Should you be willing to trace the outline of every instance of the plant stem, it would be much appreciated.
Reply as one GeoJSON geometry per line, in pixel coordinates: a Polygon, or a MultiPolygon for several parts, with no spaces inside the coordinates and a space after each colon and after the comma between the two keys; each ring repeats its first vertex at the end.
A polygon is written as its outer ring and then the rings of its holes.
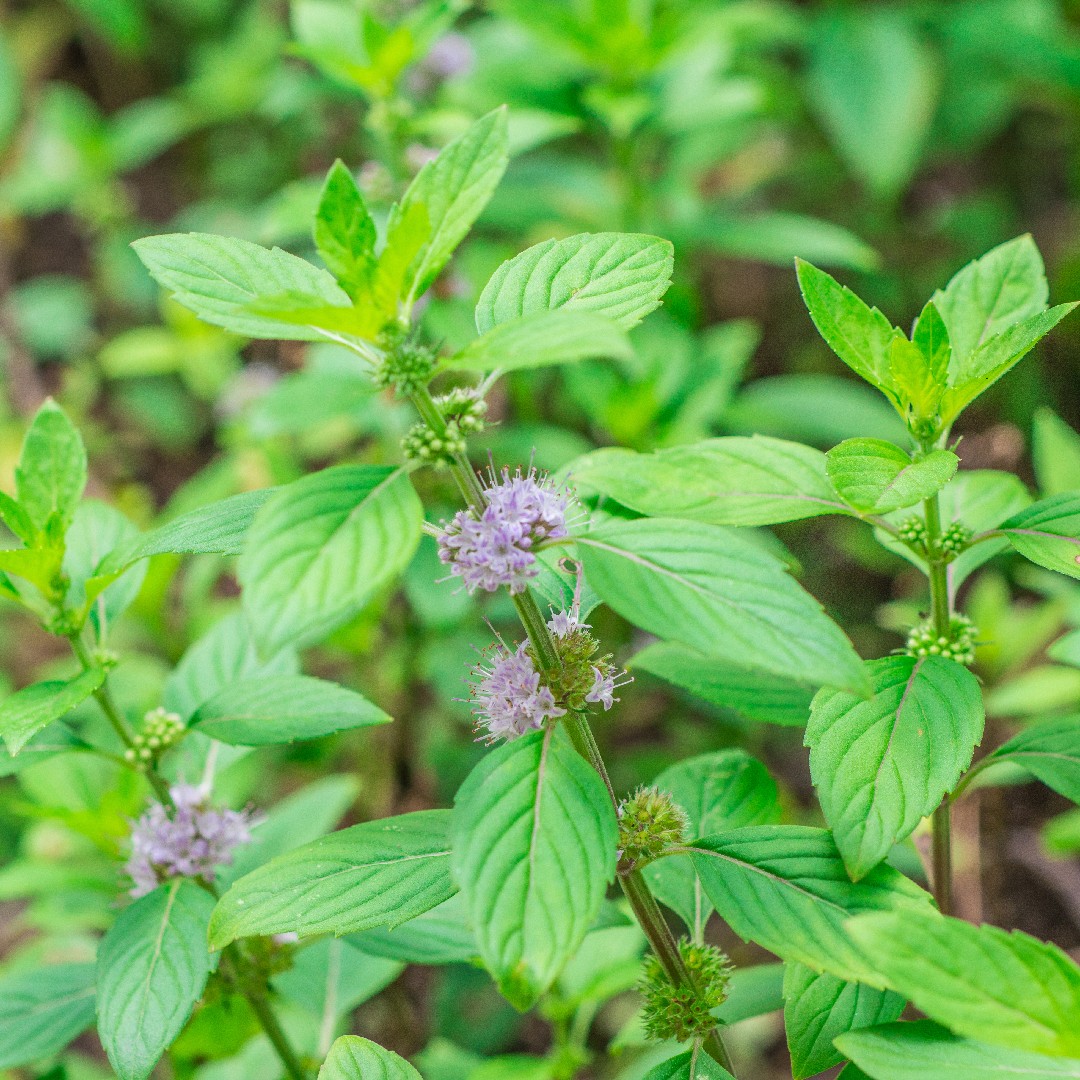
{"type": "MultiPolygon", "coordinates": [[[[675,938],[657,903],[640,872],[633,871],[619,878],[621,886],[648,941],[672,982],[678,986],[694,986],[679,951],[675,938]]],[[[519,617],[531,644],[541,671],[551,671],[561,663],[548,625],[532,593],[528,590],[513,597],[519,617]]],[[[562,720],[577,751],[593,766],[605,784],[613,805],[617,805],[617,799],[605,764],[586,716],[582,713],[568,713],[562,720]]],[[[483,491],[469,461],[460,454],[449,467],[468,507],[478,510],[485,506],[483,491]]],[[[425,387],[411,398],[423,420],[437,433],[445,432],[445,419],[425,387]]],[[[717,1063],[734,1075],[731,1061],[718,1030],[714,1028],[703,1041],[703,1048],[717,1063]]]]}
{"type": "Polygon", "coordinates": [[[241,991],[273,1046],[291,1080],[308,1080],[307,1074],[287,1037],[262,988],[250,985],[244,980],[241,991]]]}
{"type": "MultiPolygon", "coordinates": [[[[940,545],[941,523],[939,498],[936,494],[924,502],[928,574],[932,623],[936,636],[949,638],[951,632],[951,607],[947,568],[940,545]]],[[[947,916],[952,911],[952,837],[950,800],[947,795],[934,812],[932,818],[932,888],[940,911],[947,916]]]]}

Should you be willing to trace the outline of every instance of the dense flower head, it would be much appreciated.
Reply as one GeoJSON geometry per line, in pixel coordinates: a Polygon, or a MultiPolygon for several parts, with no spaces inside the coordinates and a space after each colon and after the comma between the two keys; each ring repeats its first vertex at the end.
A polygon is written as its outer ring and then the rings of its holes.
{"type": "Polygon", "coordinates": [[[133,897],[144,896],[166,880],[176,877],[189,877],[211,882],[217,867],[231,864],[234,848],[251,840],[251,829],[260,819],[252,812],[213,808],[209,805],[207,792],[201,787],[180,784],[170,789],[173,806],[155,803],[134,823],[131,834],[131,853],[125,868],[133,883],[130,893],[133,897]]]}
{"type": "Polygon", "coordinates": [[[533,468],[526,474],[505,469],[497,476],[493,473],[484,489],[485,505],[481,512],[471,509],[459,511],[449,523],[443,523],[438,539],[440,560],[450,566],[452,576],[459,576],[469,593],[482,589],[490,592],[506,585],[512,594],[520,594],[539,571],[535,551],[541,543],[568,537],[567,524],[568,494],[559,490],[533,468]]]}

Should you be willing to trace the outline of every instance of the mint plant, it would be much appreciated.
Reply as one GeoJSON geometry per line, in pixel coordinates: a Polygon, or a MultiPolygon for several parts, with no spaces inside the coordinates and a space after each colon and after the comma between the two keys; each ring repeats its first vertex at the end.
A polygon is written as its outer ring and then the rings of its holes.
{"type": "Polygon", "coordinates": [[[46,403],[27,432],[13,494],[0,498],[0,514],[18,543],[0,554],[2,594],[71,646],[73,671],[15,692],[0,704],[9,767],[76,753],[102,759],[138,808],[114,854],[131,898],[103,933],[95,965],[41,965],[0,985],[0,1067],[47,1059],[93,1022],[120,1080],[146,1080],[165,1054],[196,1076],[200,1063],[182,1050],[203,1013],[239,997],[276,1057],[245,1063],[251,1074],[343,1080],[419,1075],[400,1055],[340,1030],[344,1014],[411,963],[480,962],[513,1008],[540,1011],[554,1034],[538,1075],[569,1078],[591,1059],[590,1032],[599,1005],[636,984],[643,998],[636,1036],[662,1045],[650,1078],[734,1076],[741,1067],[724,1041],[726,1024],[783,1006],[794,1077],[810,1077],[846,1060],[849,1077],[1073,1075],[1080,1066],[1080,968],[1057,946],[953,916],[950,805],[970,790],[1024,770],[1076,800],[1080,723],[1074,718],[1031,728],[972,763],[985,723],[982,689],[970,669],[980,630],[957,606],[963,581],[1009,547],[1046,570],[1080,578],[1080,496],[1068,489],[1034,502],[1011,474],[960,470],[952,426],[965,408],[1028,353],[1075,305],[1051,307],[1036,245],[1023,236],[964,268],[927,303],[909,335],[808,262],[796,268],[811,319],[838,357],[886,398],[909,434],[908,444],[854,437],[825,452],[772,437],[722,437],[645,453],[606,447],[546,476],[527,460],[473,468],[469,440],[489,422],[488,394],[506,372],[633,353],[631,331],[661,304],[673,269],[672,245],[651,235],[598,232],[545,241],[502,264],[479,295],[473,341],[444,351],[417,327],[418,306],[494,193],[509,158],[505,111],[480,119],[421,169],[384,221],[377,223],[346,166],[331,168],[315,216],[314,239],[326,268],[246,241],[193,233],[143,238],[134,247],[157,281],[202,320],[245,337],[338,343],[373,384],[414,409],[398,465],[345,460],[281,485],[212,503],[141,534],[118,511],[83,497],[87,467],[80,436],[57,405],[46,403]],[[425,532],[435,536],[443,588],[512,604],[520,630],[494,639],[474,671],[473,706],[484,752],[448,808],[418,809],[333,830],[341,805],[328,788],[266,813],[224,805],[214,785],[221,756],[390,722],[381,707],[347,686],[301,673],[298,653],[352,621],[405,573],[425,532]],[[625,663],[756,721],[802,724],[824,827],[784,823],[776,784],[761,761],[732,748],[686,758],[631,793],[615,788],[593,726],[617,723],[626,673],[603,644],[604,607],[654,639],[625,663]],[[924,614],[901,653],[865,661],[759,528],[829,514],[853,519],[925,576],[924,614]],[[110,629],[136,595],[148,557],[167,553],[235,556],[243,610],[216,623],[185,652],[140,723],[117,701],[110,629]],[[705,934],[711,914],[784,963],[737,968],[705,934]],[[311,998],[309,978],[326,990],[317,1031],[293,1021],[289,1003],[311,998]],[[907,845],[927,818],[933,834],[927,876],[907,845]],[[92,701],[101,714],[69,727],[69,714],[92,701]],[[928,1019],[899,1021],[908,1002],[928,1019]],[[446,489],[459,507],[444,516],[446,489]]]}

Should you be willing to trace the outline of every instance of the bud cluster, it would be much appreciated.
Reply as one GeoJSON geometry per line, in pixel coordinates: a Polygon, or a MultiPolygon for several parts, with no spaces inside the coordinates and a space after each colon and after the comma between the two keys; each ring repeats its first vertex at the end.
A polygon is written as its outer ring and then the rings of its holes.
{"type": "Polygon", "coordinates": [[[944,558],[940,561],[949,562],[968,547],[973,535],[972,530],[958,521],[951,523],[934,545],[930,543],[926,526],[923,520],[917,516],[912,516],[904,521],[899,528],[897,537],[925,558],[937,551],[944,558]]]}
{"type": "Polygon", "coordinates": [[[690,977],[691,985],[675,986],[654,954],[646,958],[639,986],[645,1000],[642,1018],[648,1038],[660,1041],[674,1040],[681,1042],[707,1034],[717,1023],[711,1012],[726,1000],[731,969],[727,956],[715,946],[693,943],[684,938],[679,941],[679,950],[690,977]]]}
{"type": "Polygon", "coordinates": [[[940,543],[941,549],[951,557],[958,555],[969,545],[973,535],[972,530],[958,521],[951,523],[942,536],[940,543]]]}
{"type": "Polygon", "coordinates": [[[384,334],[383,343],[386,349],[382,360],[375,372],[374,378],[377,385],[385,389],[393,388],[400,396],[409,396],[426,387],[435,373],[437,358],[434,350],[402,335],[398,332],[384,334]]]}
{"type": "Polygon", "coordinates": [[[912,516],[905,520],[899,528],[898,534],[900,539],[910,546],[922,552],[926,551],[927,531],[924,521],[919,516],[912,516]]]}
{"type": "Polygon", "coordinates": [[[459,431],[465,434],[477,433],[485,427],[488,408],[487,402],[473,389],[459,387],[435,398],[435,403],[447,421],[455,423],[459,431]]]}
{"type": "Polygon", "coordinates": [[[466,449],[466,441],[456,421],[449,421],[442,433],[435,432],[426,422],[420,422],[412,426],[403,438],[401,444],[403,453],[407,460],[442,466],[448,464],[457,456],[464,453],[466,449]]]}
{"type": "Polygon", "coordinates": [[[689,822],[686,812],[668,794],[654,787],[642,786],[618,806],[618,819],[620,860],[628,870],[659,857],[671,847],[686,842],[689,822]]]}
{"type": "Polygon", "coordinates": [[[159,707],[145,714],[141,731],[133,738],[133,745],[124,752],[127,761],[140,765],[147,765],[162,754],[182,737],[186,729],[179,715],[159,707]]]}
{"type": "Polygon", "coordinates": [[[932,620],[925,620],[909,632],[905,650],[907,655],[918,658],[924,658],[928,656],[939,656],[969,666],[975,662],[975,642],[976,628],[970,619],[965,616],[957,614],[950,619],[949,633],[945,635],[938,634],[933,625],[932,620]]]}

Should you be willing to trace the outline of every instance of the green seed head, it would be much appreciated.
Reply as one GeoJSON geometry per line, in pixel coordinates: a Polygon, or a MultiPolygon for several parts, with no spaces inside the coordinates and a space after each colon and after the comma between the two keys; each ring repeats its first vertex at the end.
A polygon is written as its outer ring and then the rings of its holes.
{"type": "Polygon", "coordinates": [[[646,1000],[642,1015],[647,1037],[659,1041],[674,1040],[682,1042],[708,1033],[717,1023],[710,1011],[723,1003],[727,996],[731,967],[725,954],[714,946],[694,944],[684,938],[679,942],[679,950],[693,985],[674,986],[656,956],[651,954],[645,961],[639,987],[646,1000]]]}
{"type": "Polygon", "coordinates": [[[654,787],[641,787],[618,807],[619,831],[619,846],[624,862],[632,866],[657,858],[670,848],[685,842],[689,824],[687,814],[668,794],[654,787]]]}

